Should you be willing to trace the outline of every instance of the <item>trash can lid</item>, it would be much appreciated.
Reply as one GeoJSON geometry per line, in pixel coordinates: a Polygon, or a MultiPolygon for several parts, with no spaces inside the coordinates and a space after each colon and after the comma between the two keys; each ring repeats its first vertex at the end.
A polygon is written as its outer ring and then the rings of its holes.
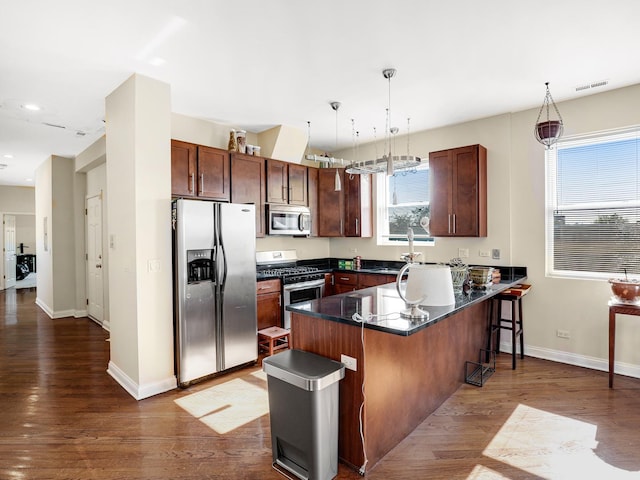
{"type": "Polygon", "coordinates": [[[278,354],[267,357],[263,360],[263,371],[269,375],[308,391],[314,391],[323,389],[344,378],[345,368],[343,364],[328,358],[308,352],[294,349],[295,350],[286,350],[278,354]]]}

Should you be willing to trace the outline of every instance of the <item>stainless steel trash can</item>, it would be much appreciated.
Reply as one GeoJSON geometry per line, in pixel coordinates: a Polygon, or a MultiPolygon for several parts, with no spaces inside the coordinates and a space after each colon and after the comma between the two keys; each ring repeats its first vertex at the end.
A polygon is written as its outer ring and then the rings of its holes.
{"type": "Polygon", "coordinates": [[[337,476],[338,460],[338,436],[339,382],[344,376],[344,364],[312,353],[299,350],[287,350],[263,359],[263,369],[267,375],[271,431],[273,464],[302,479],[317,480],[329,480],[337,476]]]}

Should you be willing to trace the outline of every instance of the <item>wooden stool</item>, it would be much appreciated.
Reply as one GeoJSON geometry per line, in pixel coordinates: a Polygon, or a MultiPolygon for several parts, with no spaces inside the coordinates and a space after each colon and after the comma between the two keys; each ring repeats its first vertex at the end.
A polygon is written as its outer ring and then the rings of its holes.
{"type": "Polygon", "coordinates": [[[488,350],[494,349],[496,353],[499,353],[500,343],[500,333],[502,329],[511,330],[512,352],[512,369],[516,369],[517,345],[517,340],[519,336],[520,350],[520,358],[524,359],[524,345],[522,303],[522,297],[528,292],[531,287],[530,285],[517,285],[519,286],[507,290],[493,297],[491,303],[490,308],[488,350]],[[502,302],[507,301],[511,303],[511,319],[502,319],[502,302]],[[493,334],[496,333],[496,342],[495,347],[492,346],[493,334]],[[494,310],[496,314],[494,317],[494,310]]]}
{"type": "Polygon", "coordinates": [[[269,356],[274,354],[278,350],[290,348],[290,331],[276,326],[272,326],[258,331],[258,342],[259,350],[267,352],[269,356]]]}

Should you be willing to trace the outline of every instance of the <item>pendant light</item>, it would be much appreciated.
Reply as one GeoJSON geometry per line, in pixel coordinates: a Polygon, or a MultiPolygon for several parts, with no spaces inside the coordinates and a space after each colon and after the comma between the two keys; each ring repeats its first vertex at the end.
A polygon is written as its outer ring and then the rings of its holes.
{"type": "Polygon", "coordinates": [[[542,144],[548,149],[554,144],[556,143],[563,133],[563,122],[558,109],[551,95],[549,88],[549,82],[546,82],[546,94],[538,115],[534,131],[535,133],[536,140],[542,144]],[[553,121],[550,117],[550,105],[552,105],[558,119],[553,121]],[[546,119],[540,121],[542,114],[546,110],[546,119]]]}
{"type": "Polygon", "coordinates": [[[387,160],[387,169],[386,173],[388,177],[394,175],[394,168],[391,147],[391,137],[397,133],[397,128],[391,127],[391,78],[396,74],[396,69],[390,68],[382,70],[383,75],[388,81],[388,105],[386,111],[386,118],[387,153],[388,151],[387,160]]]}
{"type": "MultiPolygon", "coordinates": [[[[342,103],[336,101],[330,102],[331,108],[335,111],[336,123],[336,140],[335,147],[337,151],[338,145],[338,110],[342,103]]],[[[340,176],[336,167],[334,187],[334,191],[341,191],[342,189],[340,176]]]]}

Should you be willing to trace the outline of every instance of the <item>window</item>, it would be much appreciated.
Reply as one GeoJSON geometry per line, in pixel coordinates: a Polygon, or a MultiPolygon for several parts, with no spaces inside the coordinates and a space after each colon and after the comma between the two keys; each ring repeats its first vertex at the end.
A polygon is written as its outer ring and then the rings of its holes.
{"type": "Polygon", "coordinates": [[[640,127],[560,140],[556,148],[547,151],[547,216],[546,221],[547,253],[547,273],[552,276],[602,279],[623,274],[640,274],[640,175],[639,142],[640,127]]]}
{"type": "Polygon", "coordinates": [[[392,176],[378,174],[378,210],[377,235],[378,245],[390,245],[407,244],[407,230],[409,226],[414,230],[414,242],[424,245],[434,245],[434,239],[428,234],[429,206],[429,175],[428,164],[412,170],[401,172],[397,172],[392,176]]]}

